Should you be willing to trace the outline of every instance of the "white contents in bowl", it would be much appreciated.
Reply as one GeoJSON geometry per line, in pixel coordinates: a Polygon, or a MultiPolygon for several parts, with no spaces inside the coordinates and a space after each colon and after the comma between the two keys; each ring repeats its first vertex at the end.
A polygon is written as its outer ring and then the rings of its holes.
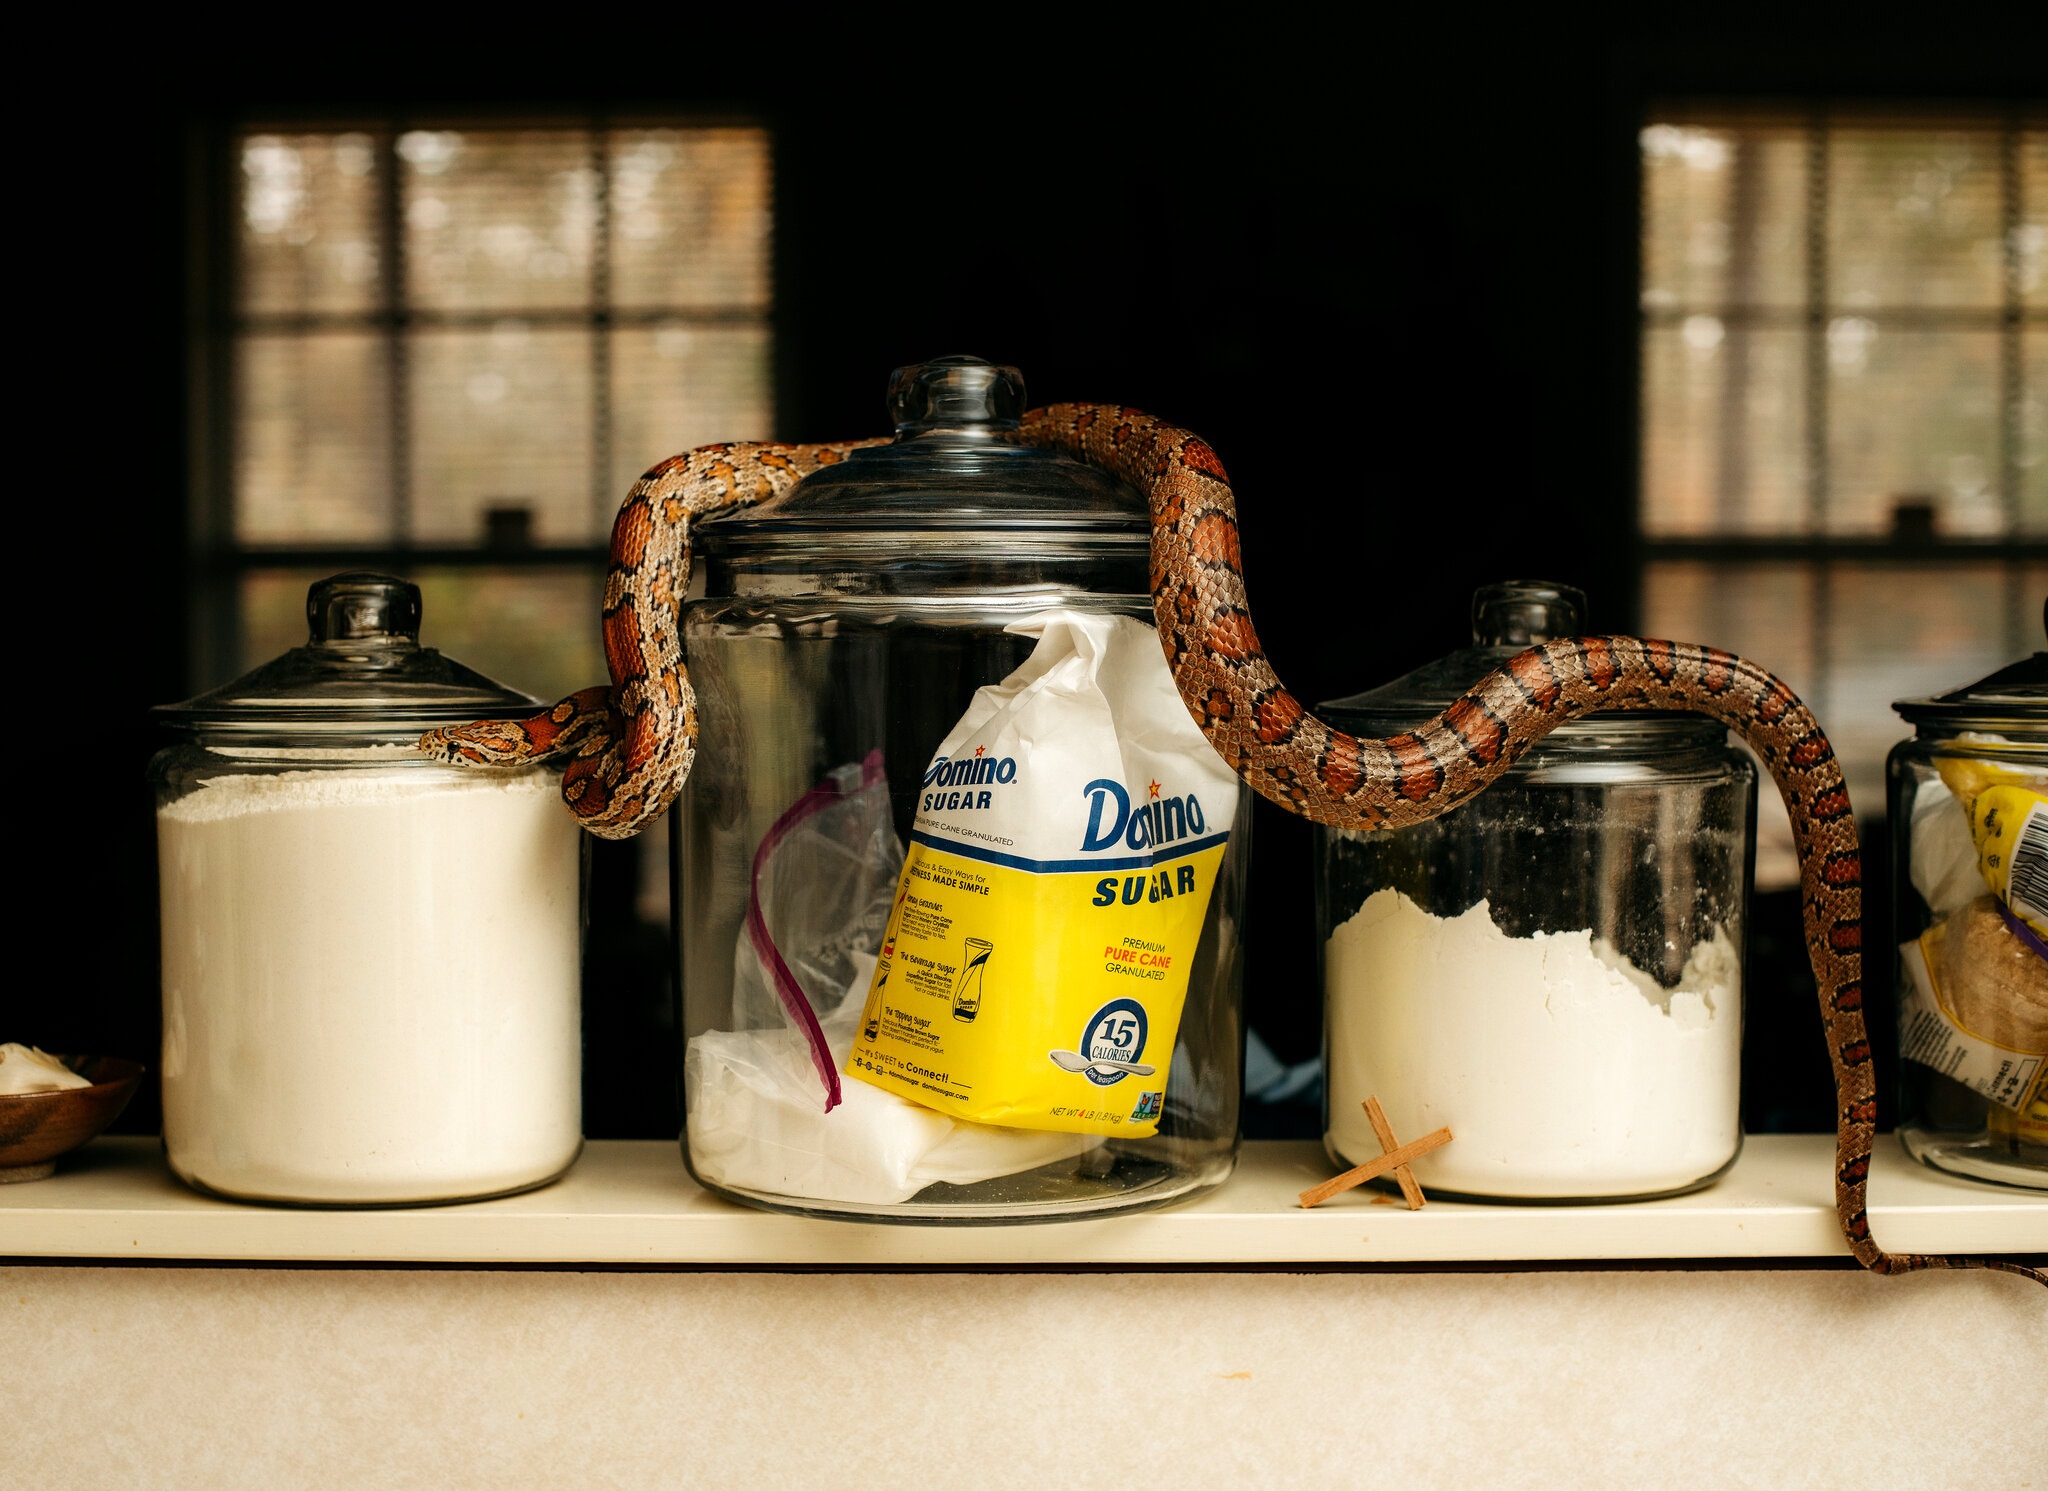
{"type": "Polygon", "coordinates": [[[1680,1188],[1713,1174],[1732,1158],[1739,1143],[1740,963],[1738,950],[1721,929],[1691,949],[1677,987],[1667,990],[1587,930],[1511,938],[1497,927],[1484,900],[1456,918],[1433,917],[1401,892],[1382,888],[1331,934],[1324,953],[1329,1039],[1329,1146],[1345,1163],[1360,1163],[1382,1152],[1361,1104],[1377,1094],[1397,1135],[1409,1140],[1447,1124],[1454,1141],[1413,1164],[1423,1185],[1484,1196],[1540,1198],[1638,1195],[1680,1188]]]}
{"type": "Polygon", "coordinates": [[[16,1043],[0,1044],[0,1095],[15,1095],[80,1088],[93,1085],[89,1079],[65,1066],[61,1060],[37,1048],[16,1043]]]}
{"type": "Polygon", "coordinates": [[[193,1183],[236,1196],[334,1203],[402,1202],[482,1195],[533,1185],[565,1170],[580,1147],[580,831],[560,801],[555,773],[379,767],[218,776],[158,810],[165,1014],[162,1079],[166,1147],[173,1169],[193,1183]]]}

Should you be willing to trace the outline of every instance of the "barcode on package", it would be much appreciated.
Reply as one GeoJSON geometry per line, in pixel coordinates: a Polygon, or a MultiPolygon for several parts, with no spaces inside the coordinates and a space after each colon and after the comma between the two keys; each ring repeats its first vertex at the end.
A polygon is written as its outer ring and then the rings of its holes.
{"type": "Polygon", "coordinates": [[[2011,860],[2008,903],[2012,911],[2023,918],[2037,922],[2048,921],[2048,805],[2035,802],[2017,838],[2011,860]]]}

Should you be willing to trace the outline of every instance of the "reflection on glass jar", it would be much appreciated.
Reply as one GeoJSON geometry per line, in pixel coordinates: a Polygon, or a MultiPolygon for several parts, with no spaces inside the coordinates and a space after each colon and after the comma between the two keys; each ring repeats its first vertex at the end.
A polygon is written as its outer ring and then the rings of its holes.
{"type": "MultiPolygon", "coordinates": [[[[1376,1095],[1399,1135],[1451,1127],[1453,1142],[1414,1163],[1416,1177],[1433,1190],[1487,1198],[1560,1200],[1664,1195],[1706,1183],[1732,1163],[1740,1144],[1741,967],[1755,814],[1755,771],[1715,723],[1677,714],[1599,714],[1556,729],[1483,794],[1445,815],[1401,830],[1366,834],[1318,829],[1318,916],[1326,1007],[1326,1148],[1347,1168],[1381,1152],[1363,1103],[1376,1095]]],[[[1389,736],[1422,723],[1525,645],[1582,631],[1582,599],[1567,587],[1524,583],[1487,587],[1475,597],[1474,644],[1379,690],[1322,705],[1321,716],[1361,735],[1389,736]]]]}
{"type": "Polygon", "coordinates": [[[1916,727],[1916,736],[1894,748],[1889,765],[1901,1050],[1901,1143],[1917,1160],[1953,1174],[2048,1190],[2048,653],[2037,653],[1966,688],[1894,706],[1916,727]]]}

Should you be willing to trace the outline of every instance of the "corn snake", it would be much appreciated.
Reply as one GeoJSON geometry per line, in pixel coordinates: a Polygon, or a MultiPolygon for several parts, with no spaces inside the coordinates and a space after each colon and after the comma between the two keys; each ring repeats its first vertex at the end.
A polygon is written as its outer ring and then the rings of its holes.
{"type": "MultiPolygon", "coordinates": [[[[1885,1253],[1872,1239],[1865,1202],[1878,1113],[1871,1050],[1862,1015],[1860,846],[1841,769],[1814,715],[1778,678],[1740,657],[1698,645],[1608,635],[1551,641],[1515,656],[1427,725],[1384,740],[1358,739],[1324,725],[1285,690],[1257,639],[1246,598],[1233,493],[1216,452],[1192,433],[1123,406],[1062,404],[1026,413],[1017,437],[1099,466],[1146,494],[1152,521],[1150,587],[1162,646],[1184,703],[1217,751],[1254,789],[1287,810],[1340,830],[1395,829],[1440,815],[1484,789],[1554,727],[1593,711],[1647,709],[1704,713],[1741,735],[1773,775],[1790,813],[1800,860],[1806,943],[1816,977],[1838,1100],[1835,1196],[1841,1231],[1858,1262],[1878,1273],[1979,1265],[2048,1281],[2048,1275],[2013,1262],[1885,1253]]],[[[604,837],[627,838],[657,817],[674,799],[692,765],[699,718],[681,649],[681,609],[689,584],[691,523],[725,510],[761,502],[872,441],[825,444],[746,443],[705,446],[654,466],[627,495],[613,528],[602,631],[613,683],[572,694],[538,716],[440,729],[422,736],[421,749],[453,762],[488,765],[567,757],[562,794],[585,828],[604,837]]]]}

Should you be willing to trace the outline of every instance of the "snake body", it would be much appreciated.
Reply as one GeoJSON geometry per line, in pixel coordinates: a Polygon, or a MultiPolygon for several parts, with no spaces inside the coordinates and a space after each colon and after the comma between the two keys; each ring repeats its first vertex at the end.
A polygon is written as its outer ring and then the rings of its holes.
{"type": "MultiPolygon", "coordinates": [[[[1218,455],[1194,434],[1124,406],[1065,403],[1026,413],[1018,437],[1099,466],[1147,495],[1151,520],[1151,592],[1159,635],[1180,694],[1207,739],[1252,788],[1285,809],[1336,829],[1394,830],[1445,813],[1484,789],[1557,725],[1596,711],[1648,709],[1708,714],[1747,740],[1776,782],[1789,811],[1801,864],[1805,939],[1815,975],[1838,1099],[1835,1192],[1840,1228],[1855,1258],[1878,1273],[1976,1265],[2020,1273],[2048,1284],[2048,1275],[2011,1262],[1884,1252],[1871,1237],[1865,1193],[1876,1131],[1875,1071],[1861,1008],[1861,851],[1841,768],[1815,716],[1780,679],[1749,661],[1709,647],[1612,635],[1550,641],[1515,656],[1421,728],[1384,739],[1357,738],[1322,723],[1283,687],[1254,632],[1245,589],[1233,493],[1218,455]]],[[[656,465],[629,492],[613,528],[602,631],[613,684],[575,693],[538,716],[434,730],[421,739],[422,750],[461,764],[518,764],[566,755],[563,797],[586,828],[605,837],[628,837],[667,809],[693,761],[698,715],[680,644],[693,521],[782,493],[808,473],[839,461],[868,441],[825,444],[746,443],[705,446],[656,465]]]]}

